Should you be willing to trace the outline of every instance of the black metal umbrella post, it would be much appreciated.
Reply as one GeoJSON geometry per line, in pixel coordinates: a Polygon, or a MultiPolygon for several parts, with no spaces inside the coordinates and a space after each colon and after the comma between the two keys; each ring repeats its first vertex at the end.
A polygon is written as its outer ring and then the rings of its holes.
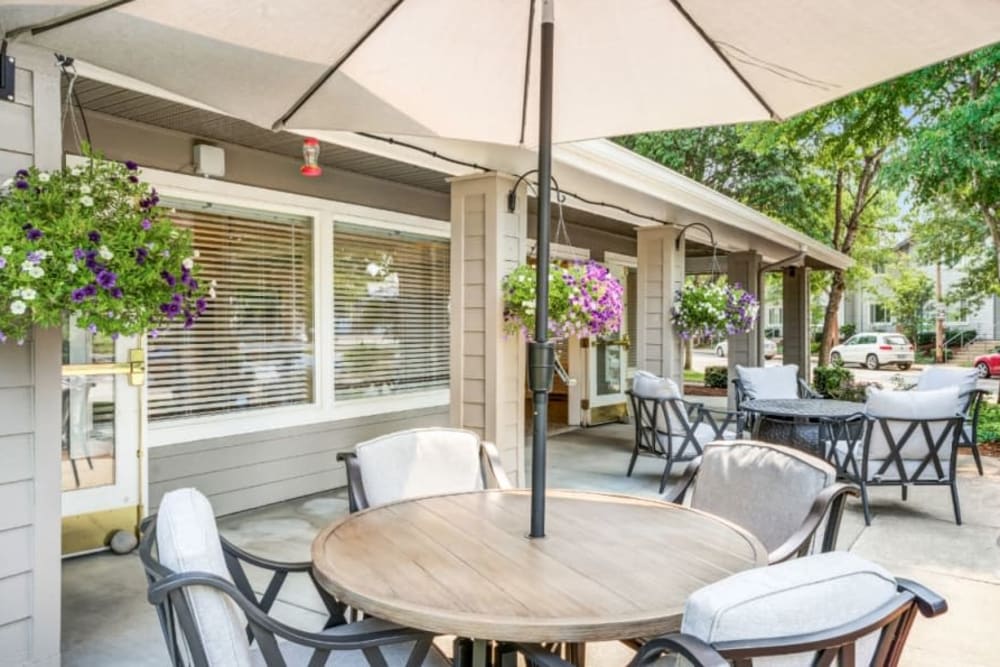
{"type": "Polygon", "coordinates": [[[554,23],[553,0],[542,0],[540,70],[537,219],[536,316],[534,338],[528,345],[529,371],[529,383],[533,397],[533,432],[530,537],[539,538],[545,536],[546,461],[548,397],[553,378],[555,354],[553,343],[548,340],[548,314],[551,200],[552,104],[554,23]]]}

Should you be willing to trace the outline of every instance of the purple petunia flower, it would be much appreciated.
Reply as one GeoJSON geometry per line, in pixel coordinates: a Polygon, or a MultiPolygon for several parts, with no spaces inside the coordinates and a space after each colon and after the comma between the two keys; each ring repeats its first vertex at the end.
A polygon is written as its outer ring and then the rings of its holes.
{"type": "Polygon", "coordinates": [[[134,175],[131,175],[128,177],[128,181],[134,184],[140,183],[138,177],[134,175]]]}
{"type": "Polygon", "coordinates": [[[97,295],[97,286],[93,283],[91,283],[82,288],[84,293],[87,297],[91,297],[97,295]]]}
{"type": "Polygon", "coordinates": [[[118,339],[120,335],[118,332],[115,332],[111,334],[111,338],[112,340],[116,340],[118,339]]]}
{"type": "Polygon", "coordinates": [[[73,250],[73,255],[76,260],[80,260],[84,258],[85,254],[84,252],[81,248],[77,248],[73,250]]]}
{"type": "Polygon", "coordinates": [[[167,284],[169,286],[173,287],[176,283],[176,279],[170,272],[163,270],[160,275],[167,284]]]}
{"type": "Polygon", "coordinates": [[[175,317],[181,312],[181,308],[179,304],[172,302],[161,304],[160,309],[169,319],[173,319],[175,317]]]}
{"type": "Polygon", "coordinates": [[[116,286],[117,275],[114,273],[105,269],[101,269],[96,276],[97,283],[101,288],[110,289],[116,286]]]}
{"type": "Polygon", "coordinates": [[[29,172],[25,169],[20,169],[15,174],[16,178],[21,179],[27,178],[29,176],[29,172]]]}
{"type": "Polygon", "coordinates": [[[117,299],[121,299],[123,296],[123,292],[120,287],[115,287],[111,290],[110,294],[113,298],[117,299]]]}
{"type": "Polygon", "coordinates": [[[135,257],[135,260],[138,265],[142,265],[146,262],[149,253],[147,249],[142,247],[140,247],[135,249],[134,253],[135,257]]]}
{"type": "Polygon", "coordinates": [[[28,253],[26,257],[28,261],[32,263],[37,265],[42,261],[43,257],[42,253],[38,251],[33,251],[28,253]]]}
{"type": "Polygon", "coordinates": [[[87,298],[87,294],[85,289],[82,288],[73,290],[71,297],[73,302],[78,303],[83,302],[87,298]]]}
{"type": "Polygon", "coordinates": [[[30,187],[28,183],[27,182],[22,180],[19,180],[15,182],[15,186],[17,189],[24,190],[28,189],[30,187]]]}
{"type": "Polygon", "coordinates": [[[160,333],[158,329],[151,329],[149,332],[150,339],[151,338],[155,339],[159,337],[160,333]]]}
{"type": "Polygon", "coordinates": [[[199,315],[203,314],[207,308],[207,301],[203,298],[199,298],[196,302],[196,308],[199,315]]]}
{"type": "Polygon", "coordinates": [[[0,333],[0,343],[2,343],[6,342],[7,338],[7,337],[1,330],[0,333]]]}
{"type": "Polygon", "coordinates": [[[88,238],[92,243],[96,244],[100,243],[102,238],[100,233],[96,231],[90,231],[88,234],[88,238]]]}
{"type": "Polygon", "coordinates": [[[149,230],[152,226],[152,222],[148,218],[144,218],[141,223],[142,228],[145,230],[149,230]]]}
{"type": "Polygon", "coordinates": [[[90,324],[87,328],[90,333],[92,334],[96,334],[97,332],[97,326],[94,324],[90,324]]]}
{"type": "Polygon", "coordinates": [[[32,228],[26,231],[26,238],[30,241],[36,241],[42,238],[44,235],[42,231],[36,228],[32,228]]]}
{"type": "Polygon", "coordinates": [[[134,161],[130,160],[126,160],[124,164],[129,171],[133,171],[137,170],[139,165],[134,161]]]}

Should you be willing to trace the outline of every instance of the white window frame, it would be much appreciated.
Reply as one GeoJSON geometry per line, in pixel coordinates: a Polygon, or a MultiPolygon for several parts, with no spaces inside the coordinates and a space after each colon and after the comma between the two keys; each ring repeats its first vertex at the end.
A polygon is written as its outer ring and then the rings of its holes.
{"type": "MultiPolygon", "coordinates": [[[[149,422],[147,444],[150,448],[201,440],[367,416],[448,405],[450,393],[447,388],[374,398],[336,402],[334,394],[333,360],[334,342],[333,259],[334,221],[346,222],[377,229],[385,229],[450,239],[450,223],[414,215],[160,170],[143,168],[141,176],[163,196],[190,201],[195,204],[216,204],[271,213],[307,217],[313,220],[313,294],[314,396],[310,404],[269,408],[153,422],[149,422]]],[[[68,166],[84,166],[88,159],[75,155],[66,155],[68,166]]]]}

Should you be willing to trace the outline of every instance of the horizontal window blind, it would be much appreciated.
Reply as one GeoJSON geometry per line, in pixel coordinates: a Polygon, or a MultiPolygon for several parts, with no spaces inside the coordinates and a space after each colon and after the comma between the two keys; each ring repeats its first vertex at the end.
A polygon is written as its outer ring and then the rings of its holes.
{"type": "Polygon", "coordinates": [[[203,281],[216,280],[216,297],[192,329],[172,328],[165,334],[149,341],[149,419],[164,420],[306,403],[313,401],[313,330],[312,221],[308,218],[274,215],[218,206],[194,211],[194,204],[177,202],[172,218],[178,225],[192,229],[203,281]]]}
{"type": "Polygon", "coordinates": [[[449,380],[449,247],[447,239],[374,229],[338,222],[334,228],[335,394],[337,401],[447,387],[449,380]]]}

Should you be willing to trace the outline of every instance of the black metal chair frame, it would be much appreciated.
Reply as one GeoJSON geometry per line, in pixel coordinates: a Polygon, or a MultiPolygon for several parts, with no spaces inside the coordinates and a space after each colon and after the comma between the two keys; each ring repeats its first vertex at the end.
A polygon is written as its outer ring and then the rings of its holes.
{"type": "Polygon", "coordinates": [[[361,650],[371,667],[387,667],[387,662],[379,647],[406,642],[414,643],[405,667],[419,667],[424,661],[434,639],[431,634],[372,619],[351,623],[347,622],[349,609],[326,592],[317,582],[310,562],[284,563],[254,556],[219,537],[232,582],[209,572],[174,572],[160,563],[156,554],[156,516],[143,520],[139,553],[148,581],[148,599],[156,608],[173,667],[186,667],[184,647],[191,660],[190,667],[208,667],[205,649],[185,591],[188,586],[215,588],[234,601],[247,619],[246,631],[249,643],[257,642],[261,655],[269,667],[287,667],[279,648],[279,639],[313,649],[308,666],[325,665],[331,653],[337,651],[361,650]],[[330,615],[324,627],[325,633],[308,632],[285,624],[268,615],[288,575],[296,573],[308,574],[330,615]],[[258,598],[252,589],[243,567],[244,563],[273,572],[263,596],[258,598]]]}
{"type": "MultiPolygon", "coordinates": [[[[336,459],[345,464],[348,488],[349,511],[353,513],[369,508],[370,504],[366,495],[359,462],[355,451],[338,452],[336,459]]],[[[508,489],[513,487],[503,468],[500,458],[499,452],[493,443],[480,440],[480,449],[479,453],[483,486],[487,489],[508,489]]]]}
{"type": "MultiPolygon", "coordinates": [[[[835,550],[844,507],[848,496],[858,497],[859,488],[853,484],[838,482],[826,487],[817,495],[801,525],[786,541],[768,554],[768,564],[773,565],[790,559],[807,555],[816,533],[826,516],[828,518],[820,546],[820,553],[835,550]]],[[[682,477],[663,496],[664,500],[676,504],[683,504],[686,495],[700,471],[701,457],[689,462],[682,477]]]]}
{"type": "MultiPolygon", "coordinates": [[[[691,635],[676,633],[653,639],[641,645],[628,667],[649,667],[666,654],[682,655],[695,667],[752,667],[754,659],[814,652],[813,666],[828,667],[836,663],[841,667],[855,667],[858,641],[879,631],[878,640],[870,666],[875,667],[895,667],[899,663],[906,640],[918,613],[931,618],[947,612],[947,602],[934,592],[912,581],[897,578],[897,593],[894,598],[857,620],[826,630],[782,637],[719,642],[711,644],[691,635]]],[[[501,646],[501,654],[522,653],[528,665],[536,667],[572,667],[549,646],[545,645],[512,644],[501,646]]]]}
{"type": "Polygon", "coordinates": [[[696,435],[696,429],[701,424],[707,424],[713,429],[716,439],[722,439],[726,430],[734,425],[738,435],[742,430],[742,419],[737,412],[724,412],[721,423],[714,418],[711,410],[706,409],[703,404],[678,398],[659,398],[636,395],[632,390],[627,390],[635,422],[635,441],[626,476],[631,476],[640,452],[646,452],[665,459],[665,467],[660,479],[659,493],[664,492],[674,463],[694,460],[702,455],[702,446],[696,435]],[[670,417],[671,412],[682,427],[683,433],[675,433],[670,417]],[[675,450],[674,437],[684,438],[675,450]],[[665,430],[661,429],[657,424],[664,424],[665,430]]]}
{"type": "Polygon", "coordinates": [[[868,486],[900,486],[903,501],[907,499],[908,486],[949,486],[957,525],[962,523],[956,476],[957,452],[963,430],[965,415],[961,413],[952,418],[921,420],[911,420],[869,417],[862,415],[844,420],[825,420],[828,431],[828,461],[838,469],[838,475],[859,485],[866,525],[870,525],[871,517],[868,486]],[[916,437],[922,437],[928,450],[926,455],[911,475],[906,472],[902,449],[916,437]],[[872,436],[877,430],[883,435],[889,450],[888,456],[875,471],[870,471],[869,455],[872,436]],[[949,474],[945,473],[939,452],[950,438],[949,474]],[[893,435],[891,425],[901,423],[909,425],[898,438],[893,435]],[[937,475],[937,479],[920,479],[921,474],[931,465],[937,475]],[[891,469],[898,474],[897,479],[882,479],[882,475],[891,469]],[[936,439],[931,432],[932,425],[945,425],[936,439]],[[842,459],[837,449],[837,442],[842,442],[847,446],[842,459]],[[861,448],[860,462],[856,454],[860,442],[861,448]],[[864,424],[863,428],[857,428],[859,422],[864,424]]]}
{"type": "Polygon", "coordinates": [[[960,434],[958,447],[970,448],[979,476],[984,474],[980,451],[978,445],[978,424],[983,400],[991,393],[981,389],[976,389],[968,393],[968,399],[963,410],[964,422],[960,434]]]}

